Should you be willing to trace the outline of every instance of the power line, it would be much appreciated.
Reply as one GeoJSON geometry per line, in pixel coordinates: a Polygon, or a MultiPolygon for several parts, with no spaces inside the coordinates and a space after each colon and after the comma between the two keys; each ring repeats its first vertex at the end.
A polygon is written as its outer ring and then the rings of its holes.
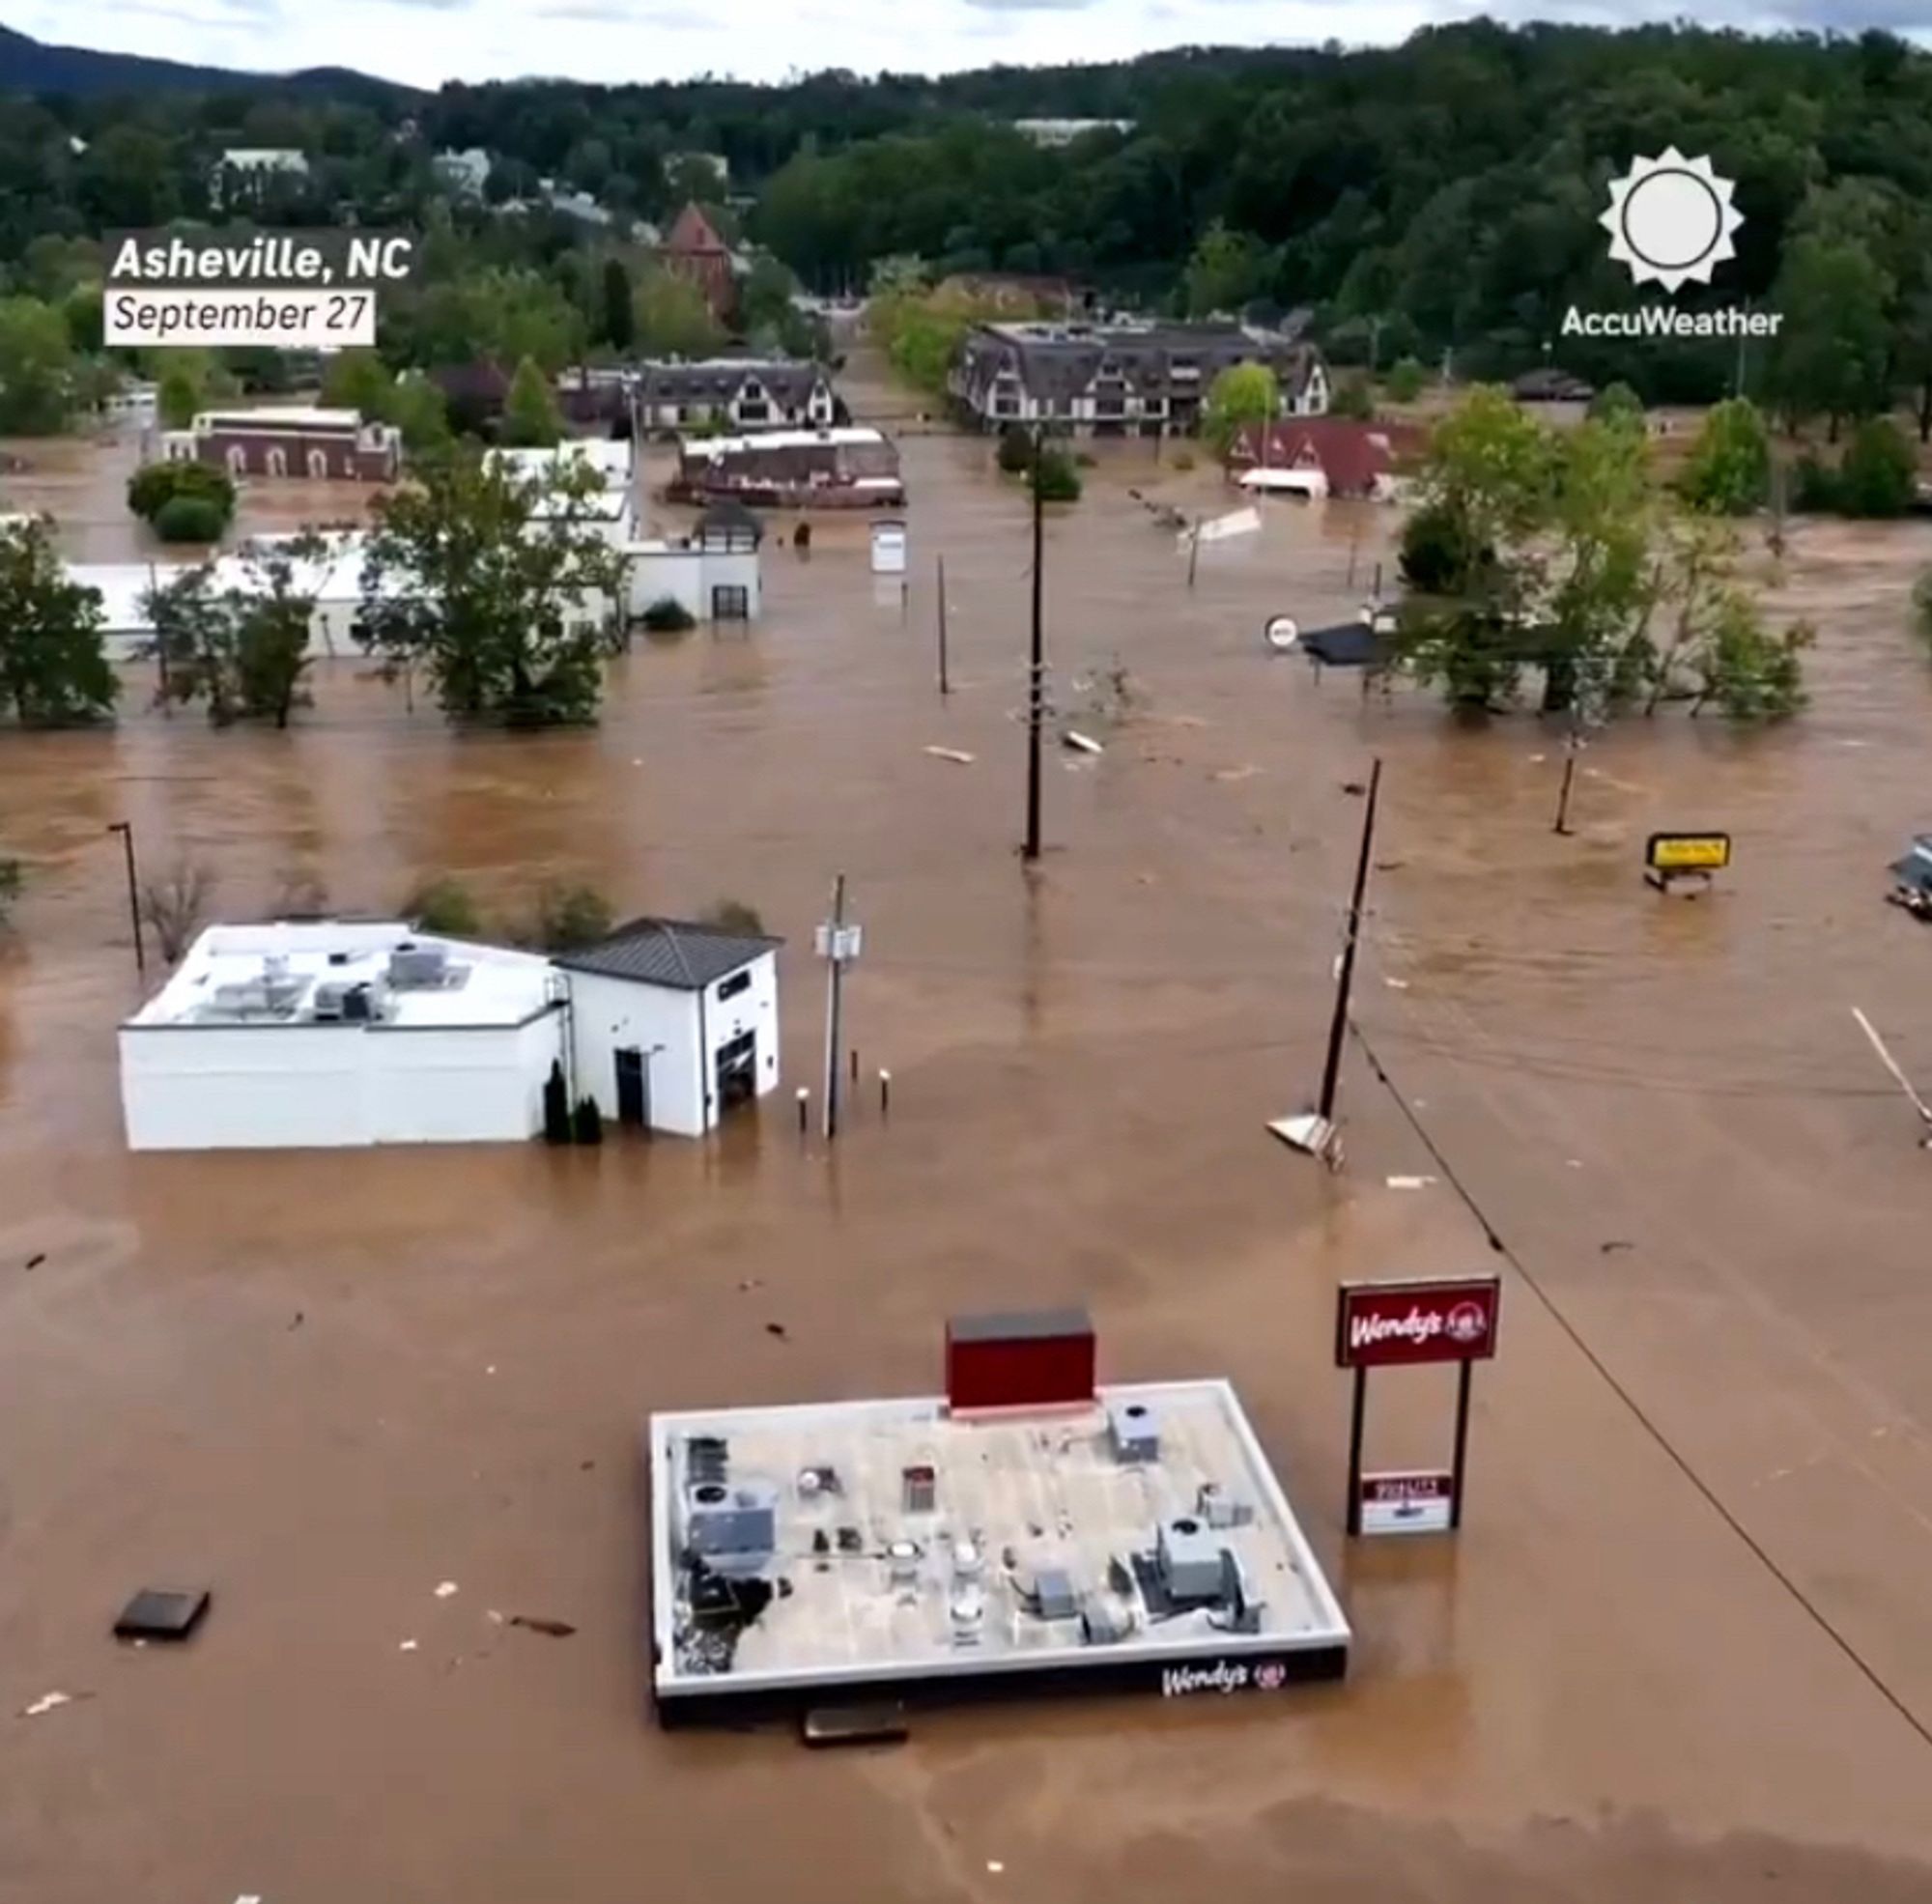
{"type": "Polygon", "coordinates": [[[1390,1076],[1358,1023],[1350,1026],[1368,1064],[1447,1181],[1480,1226],[1491,1248],[1501,1256],[1593,1370],[1689,1483],[1776,1582],[1927,1747],[1932,1747],[1932,1732],[1738,1519],[1600,1357],[1544,1286],[1504,1240],[1408,1100],[1390,1076]]]}

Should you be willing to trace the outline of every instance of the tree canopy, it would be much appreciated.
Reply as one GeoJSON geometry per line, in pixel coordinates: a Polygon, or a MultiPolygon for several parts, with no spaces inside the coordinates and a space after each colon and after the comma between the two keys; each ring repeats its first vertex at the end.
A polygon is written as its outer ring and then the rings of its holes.
{"type": "Polygon", "coordinates": [[[0,525],[0,712],[11,711],[22,725],[53,726],[82,725],[110,717],[118,690],[115,673],[102,653],[102,609],[97,592],[70,581],[54,545],[51,524],[43,518],[0,525]]]}
{"type": "Polygon", "coordinates": [[[584,723],[595,719],[613,601],[623,583],[621,557],[604,540],[587,508],[600,484],[592,469],[566,459],[546,476],[523,476],[505,465],[461,447],[419,468],[413,481],[377,499],[363,575],[358,639],[395,669],[426,668],[450,718],[529,727],[584,723]]]}

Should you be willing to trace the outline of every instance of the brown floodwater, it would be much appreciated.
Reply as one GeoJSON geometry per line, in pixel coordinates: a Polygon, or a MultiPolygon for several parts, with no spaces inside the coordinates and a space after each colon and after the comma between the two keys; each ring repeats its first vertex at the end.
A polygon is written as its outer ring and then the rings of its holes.
{"type": "MultiPolygon", "coordinates": [[[[1464,728],[1409,690],[1385,702],[1264,650],[1263,619],[1350,612],[1394,525],[1379,508],[1269,509],[1262,535],[1204,551],[1197,580],[1128,487],[1194,510],[1220,505],[1213,479],[1123,446],[1047,530],[1052,696],[1107,752],[1046,755],[1044,863],[1022,868],[1027,511],[976,440],[906,440],[913,562],[905,602],[868,576],[861,523],[767,554],[767,618],[751,630],[640,646],[615,667],[596,731],[538,738],[465,735],[340,662],[288,734],[224,731],[153,710],[137,677],[111,734],[0,737],[0,842],[29,872],[0,970],[0,1898],[606,1904],[665,1898],[1572,1900],[1932,1898],[1932,1160],[1849,1014],[1861,1005],[1921,1077],[1932,1075],[1923,933],[1882,902],[1885,864],[1931,815],[1922,764],[1932,683],[1906,632],[1905,589],[1932,554],[1924,528],[1804,527],[1773,599],[1820,622],[1811,712],[1784,731],[1745,738],[1675,712],[1627,725],[1583,755],[1570,838],[1551,834],[1562,742],[1529,718],[1464,728]],[[1067,1298],[1093,1306],[1112,1378],[1226,1373],[1237,1384],[1358,1629],[1350,1681],[1267,1701],[1068,1703],[934,1716],[895,1753],[807,1755],[786,1735],[663,1736],[648,1717],[638,1430],[650,1409],[931,1390],[948,1312],[1067,1298]],[[259,915],[318,883],[337,907],[387,910],[424,877],[455,873],[509,920],[549,881],[593,881],[622,909],[685,913],[736,896],[781,933],[786,1092],[712,1144],[129,1157],[120,1136],[113,1025],[137,998],[115,820],[128,819],[148,869],[187,855],[213,869],[221,917],[259,915]],[[1338,1279],[1497,1268],[1507,1279],[1502,1354],[1477,1380],[1468,1520],[1457,1541],[1348,1547],[1341,1534],[1347,1381],[1328,1365],[1338,1279]],[[1356,1049],[1344,1075],[1349,1168],[1321,1177],[1262,1130],[1313,1092],[1367,763],[1382,756],[1386,798],[1356,1010],[1366,1041],[1510,1254],[1499,1258],[1446,1180],[1405,1192],[1388,1177],[1446,1174],[1356,1049]],[[810,934],[841,869],[867,941],[846,999],[864,1076],[894,1072],[891,1123],[864,1091],[834,1153],[791,1130],[789,1086],[816,1080],[823,1000],[810,934]],[[1708,899],[1661,901],[1638,878],[1642,838],[1656,826],[1726,827],[1738,858],[1708,899]],[[117,1649],[106,1629],[134,1587],[185,1580],[215,1588],[210,1623],[184,1651],[117,1649]],[[953,694],[936,693],[933,564],[947,559],[953,694]],[[571,1621],[567,1640],[497,1626],[491,1609],[571,1621]],[[1133,694],[1123,721],[1095,683],[1119,659],[1133,694]],[[31,1720],[14,1715],[50,1689],[90,1696],[31,1720]]],[[[37,445],[0,505],[71,504],[71,554],[131,554],[114,452],[37,445]]],[[[1433,1463],[1446,1451],[1449,1386],[1420,1373],[1377,1382],[1371,1461],[1433,1463]]],[[[276,521],[343,508],[280,495],[276,521]]]]}

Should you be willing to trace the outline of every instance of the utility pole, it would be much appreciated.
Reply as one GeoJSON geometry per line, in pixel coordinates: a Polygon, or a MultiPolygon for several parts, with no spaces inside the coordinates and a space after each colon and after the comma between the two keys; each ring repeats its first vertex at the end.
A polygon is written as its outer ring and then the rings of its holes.
{"type": "Polygon", "coordinates": [[[1322,1122],[1332,1124],[1348,1020],[1349,1008],[1371,860],[1378,796],[1381,763],[1378,757],[1373,763],[1357,866],[1350,901],[1344,951],[1338,980],[1318,1113],[1322,1122]]]}
{"type": "Polygon", "coordinates": [[[841,871],[835,880],[831,919],[816,929],[816,951],[829,964],[825,1058],[825,1095],[822,1132],[829,1141],[837,1136],[839,1100],[839,1050],[841,1036],[841,993],[843,966],[858,957],[862,942],[862,928],[844,922],[846,877],[841,871]]]}
{"type": "Polygon", "coordinates": [[[128,901],[138,973],[145,974],[145,947],[138,893],[138,885],[131,822],[122,821],[109,824],[106,830],[109,834],[120,834],[124,842],[128,901]]]}
{"type": "Polygon", "coordinates": [[[945,564],[943,554],[937,557],[937,624],[939,690],[943,697],[950,695],[948,660],[948,612],[945,564]]]}
{"type": "Polygon", "coordinates": [[[1187,583],[1189,590],[1193,589],[1196,578],[1203,519],[1197,516],[1190,537],[1190,554],[1187,583]]]}
{"type": "Polygon", "coordinates": [[[1037,424],[1034,448],[1032,512],[1033,554],[1028,728],[1029,732],[1026,830],[1022,858],[1030,864],[1038,861],[1041,851],[1041,737],[1044,709],[1043,602],[1043,512],[1042,472],[1045,426],[1037,424]]]}

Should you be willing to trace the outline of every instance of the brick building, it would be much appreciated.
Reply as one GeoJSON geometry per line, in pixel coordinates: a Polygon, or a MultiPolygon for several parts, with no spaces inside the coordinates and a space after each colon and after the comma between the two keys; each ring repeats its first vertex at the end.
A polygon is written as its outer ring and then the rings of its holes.
{"type": "Polygon", "coordinates": [[[732,251],[702,209],[696,202],[687,204],[665,238],[657,255],[667,270],[698,286],[713,317],[722,323],[728,321],[736,303],[736,284],[732,251]]]}
{"type": "Polygon", "coordinates": [[[402,435],[396,427],[379,422],[365,423],[358,411],[279,406],[197,413],[188,429],[162,434],[161,454],[169,461],[197,461],[226,469],[231,475],[380,482],[394,481],[402,469],[402,435]]]}

